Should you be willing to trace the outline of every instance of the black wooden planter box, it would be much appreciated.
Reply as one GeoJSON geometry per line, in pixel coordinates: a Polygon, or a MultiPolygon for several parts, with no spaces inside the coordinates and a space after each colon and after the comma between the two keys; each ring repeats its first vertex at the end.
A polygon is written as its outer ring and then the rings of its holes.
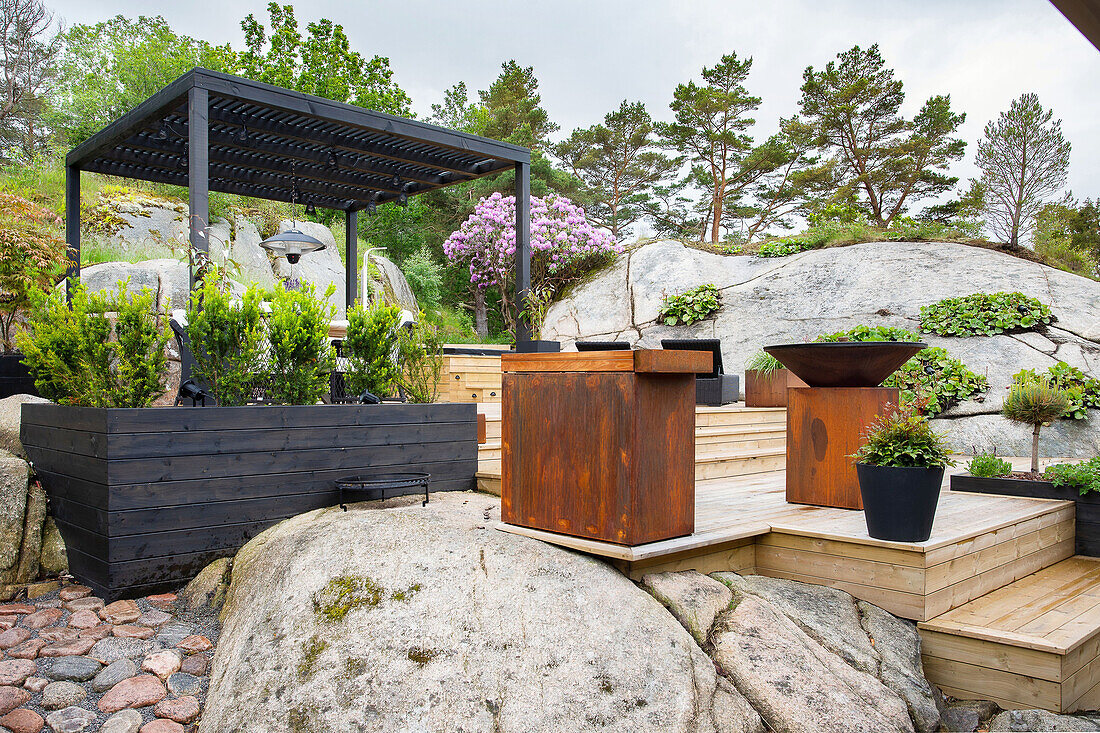
{"type": "Polygon", "coordinates": [[[22,363],[23,354],[19,353],[2,353],[0,357],[0,399],[19,394],[39,395],[28,367],[22,363]]]}
{"type": "Polygon", "coordinates": [[[1055,487],[1052,482],[999,477],[991,478],[981,478],[966,473],[951,475],[951,490],[956,491],[996,494],[1031,498],[1054,499],[1076,502],[1075,543],[1075,554],[1100,558],[1100,494],[1092,493],[1081,495],[1076,488],[1064,487],[1055,487]]]}
{"type": "Polygon", "coordinates": [[[432,474],[431,491],[472,489],[477,468],[477,425],[475,404],[198,407],[128,409],[74,407],[49,404],[23,404],[21,438],[29,458],[49,497],[51,510],[66,543],[71,574],[109,600],[175,589],[214,559],[232,554],[260,531],[282,519],[339,502],[335,479],[374,472],[423,471],[432,474]]]}

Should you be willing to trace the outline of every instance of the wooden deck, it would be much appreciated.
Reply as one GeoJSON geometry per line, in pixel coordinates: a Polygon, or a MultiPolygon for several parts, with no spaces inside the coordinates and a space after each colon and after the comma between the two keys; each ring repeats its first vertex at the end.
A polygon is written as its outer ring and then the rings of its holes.
{"type": "Polygon", "coordinates": [[[1024,499],[943,491],[931,539],[922,543],[890,543],[868,537],[862,512],[789,504],[785,500],[783,472],[699,482],[696,489],[696,529],[693,535],[632,547],[587,540],[502,524],[500,529],[608,558],[634,579],[648,572],[682,570],[754,572],[840,588],[902,617],[922,622],[1073,555],[1074,505],[1070,502],[1024,499]]]}

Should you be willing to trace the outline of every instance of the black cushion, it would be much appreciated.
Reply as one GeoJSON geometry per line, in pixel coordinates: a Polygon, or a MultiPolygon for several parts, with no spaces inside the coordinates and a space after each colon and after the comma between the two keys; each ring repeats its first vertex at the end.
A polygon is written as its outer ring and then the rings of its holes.
{"type": "Polygon", "coordinates": [[[722,360],[720,339],[661,339],[662,349],[672,350],[711,351],[713,356],[711,378],[724,373],[722,360]]]}
{"type": "Polygon", "coordinates": [[[627,342],[620,342],[616,341],[612,342],[594,341],[579,341],[574,344],[578,351],[613,351],[630,350],[632,346],[627,342]]]}

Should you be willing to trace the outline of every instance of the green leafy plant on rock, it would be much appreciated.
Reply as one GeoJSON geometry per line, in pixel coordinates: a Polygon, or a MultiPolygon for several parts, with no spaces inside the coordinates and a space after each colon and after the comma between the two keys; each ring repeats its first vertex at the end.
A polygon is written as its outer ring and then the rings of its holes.
{"type": "Polygon", "coordinates": [[[1036,381],[1023,382],[1014,384],[1004,402],[1002,409],[1004,416],[1010,420],[1028,425],[1033,428],[1031,463],[1031,473],[1039,473],[1039,445],[1041,426],[1061,417],[1069,407],[1070,402],[1062,390],[1050,384],[1048,380],[1042,378],[1036,381]]]}
{"type": "Polygon", "coordinates": [[[943,467],[955,465],[943,435],[932,430],[927,418],[913,407],[904,405],[880,417],[864,431],[862,444],[853,457],[857,462],[875,466],[908,467],[943,467]]]}
{"type": "Polygon", "coordinates": [[[264,366],[265,327],[262,306],[266,291],[257,285],[249,287],[239,302],[235,302],[231,295],[219,287],[216,281],[212,279],[192,294],[187,316],[187,332],[194,361],[193,376],[199,382],[207,386],[219,406],[240,406],[253,401],[255,389],[264,366]]]}
{"type": "Polygon", "coordinates": [[[998,292],[994,293],[977,293],[967,296],[943,299],[931,305],[921,307],[921,330],[943,336],[956,336],[963,337],[979,335],[987,336],[1031,330],[1051,323],[1054,319],[1049,307],[1038,300],[1018,292],[998,292]]]}
{"type": "Polygon", "coordinates": [[[328,335],[330,323],[336,309],[328,302],[335,289],[331,284],[321,297],[317,296],[313,285],[304,285],[300,291],[288,291],[278,284],[271,294],[271,312],[267,320],[267,339],[269,344],[267,397],[273,404],[304,405],[316,404],[329,389],[329,378],[335,367],[335,357],[328,335]]]}
{"type": "Polygon", "coordinates": [[[967,468],[968,472],[973,476],[981,478],[989,478],[1006,476],[1012,473],[1012,467],[1010,463],[996,456],[995,453],[983,453],[975,456],[969,461],[967,468]]]}
{"type": "Polygon", "coordinates": [[[391,393],[397,382],[399,374],[396,358],[399,345],[398,325],[400,321],[400,307],[386,304],[379,299],[367,307],[357,306],[350,311],[347,335],[344,344],[344,353],[348,360],[348,365],[345,380],[349,394],[358,395],[366,391],[379,396],[385,396],[391,393]]]}
{"type": "Polygon", "coordinates": [[[1077,489],[1081,495],[1091,492],[1100,492],[1100,455],[1076,464],[1058,464],[1048,467],[1044,472],[1044,478],[1053,482],[1056,487],[1069,487],[1077,489]]]}
{"type": "Polygon", "coordinates": [[[96,407],[147,407],[166,390],[167,360],[165,349],[170,336],[165,319],[157,314],[152,293],[147,288],[137,294],[127,293],[127,282],[122,282],[116,291],[88,294],[82,286],[74,286],[71,305],[61,291],[34,297],[29,320],[31,333],[19,333],[17,341],[40,395],[62,404],[96,407]]]}
{"type": "Polygon", "coordinates": [[[1081,420],[1088,419],[1088,409],[1100,409],[1100,380],[1087,376],[1083,371],[1064,362],[1060,361],[1053,365],[1042,375],[1031,369],[1025,369],[1013,375],[1013,383],[1032,383],[1045,379],[1054,387],[1062,390],[1070,404],[1062,418],[1081,420]]]}
{"type": "Polygon", "coordinates": [[[811,246],[801,241],[790,239],[785,239],[781,240],[771,240],[763,242],[756,251],[757,256],[771,258],[783,257],[798,253],[812,248],[811,246]]]}
{"type": "Polygon", "coordinates": [[[720,295],[715,285],[711,284],[704,284],[678,295],[666,296],[661,310],[658,317],[665,325],[672,326],[680,324],[689,325],[713,315],[721,306],[720,295]]]}
{"type": "MultiPolygon", "coordinates": [[[[884,381],[883,385],[898,388],[900,399],[903,403],[920,405],[927,416],[935,416],[961,401],[982,393],[988,390],[988,379],[968,369],[965,364],[940,347],[929,347],[921,350],[884,381]]],[[[859,325],[849,330],[820,336],[815,340],[820,342],[855,341],[883,341],[918,342],[920,337],[906,329],[896,327],[859,325]]]]}

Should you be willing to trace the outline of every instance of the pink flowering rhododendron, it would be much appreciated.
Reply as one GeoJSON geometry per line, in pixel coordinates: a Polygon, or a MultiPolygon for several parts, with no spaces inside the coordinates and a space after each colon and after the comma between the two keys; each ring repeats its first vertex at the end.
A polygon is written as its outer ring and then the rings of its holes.
{"type": "MultiPolygon", "coordinates": [[[[537,288],[548,282],[563,282],[582,273],[577,271],[594,258],[621,252],[622,248],[609,233],[587,223],[583,209],[563,197],[552,195],[545,198],[531,197],[531,221],[532,285],[537,288]]],[[[505,286],[513,276],[516,245],[515,236],[516,198],[495,193],[478,201],[474,213],[443,243],[444,252],[451,261],[467,263],[472,284],[481,289],[493,286],[505,286]]]]}

